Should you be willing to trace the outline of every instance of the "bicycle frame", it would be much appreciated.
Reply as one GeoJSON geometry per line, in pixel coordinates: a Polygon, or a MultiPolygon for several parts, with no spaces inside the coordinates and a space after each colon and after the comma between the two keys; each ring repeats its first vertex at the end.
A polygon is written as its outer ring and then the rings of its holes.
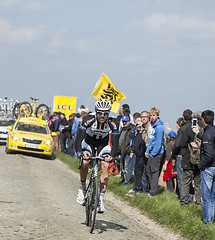
{"type": "MultiPolygon", "coordinates": [[[[91,157],[89,157],[89,161],[90,159],[93,163],[92,173],[91,174],[88,186],[87,187],[85,197],[85,201],[86,221],[86,225],[89,226],[90,230],[90,233],[92,233],[94,228],[96,217],[97,210],[99,197],[98,184],[98,180],[99,162],[101,161],[105,161],[105,157],[101,157],[97,156],[97,148],[95,148],[91,157]]],[[[116,169],[118,162],[119,158],[115,158],[110,162],[114,162],[114,168],[116,169]]],[[[79,167],[80,169],[82,165],[82,161],[80,161],[80,165],[79,167]]]]}
{"type": "Polygon", "coordinates": [[[32,116],[34,116],[35,118],[36,114],[36,110],[38,106],[37,107],[36,101],[40,99],[37,97],[38,98],[34,98],[30,97],[32,101],[31,105],[32,109],[32,116]]]}

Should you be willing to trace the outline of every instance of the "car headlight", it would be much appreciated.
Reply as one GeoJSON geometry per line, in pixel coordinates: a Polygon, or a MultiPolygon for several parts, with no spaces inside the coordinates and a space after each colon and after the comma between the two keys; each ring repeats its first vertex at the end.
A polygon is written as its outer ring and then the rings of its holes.
{"type": "Polygon", "coordinates": [[[52,141],[44,141],[44,145],[45,144],[49,146],[52,145],[52,141]]]}
{"type": "Polygon", "coordinates": [[[20,137],[12,136],[12,140],[17,141],[21,140],[20,139],[20,137]]]}

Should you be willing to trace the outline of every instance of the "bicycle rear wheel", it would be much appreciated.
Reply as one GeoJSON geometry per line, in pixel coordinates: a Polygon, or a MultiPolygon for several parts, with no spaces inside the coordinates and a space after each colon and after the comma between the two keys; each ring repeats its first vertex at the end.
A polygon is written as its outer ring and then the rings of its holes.
{"type": "Polygon", "coordinates": [[[13,115],[15,118],[19,118],[18,117],[20,113],[19,110],[20,112],[20,103],[15,103],[14,107],[13,108],[13,115]]]}
{"type": "Polygon", "coordinates": [[[89,223],[90,233],[92,233],[93,232],[95,223],[97,210],[98,204],[98,178],[97,176],[93,179],[92,183],[92,187],[91,191],[92,191],[90,196],[89,199],[89,223]]]}
{"type": "Polygon", "coordinates": [[[45,120],[49,120],[50,114],[49,107],[45,104],[40,104],[36,109],[36,115],[37,117],[42,119],[45,120]]]}

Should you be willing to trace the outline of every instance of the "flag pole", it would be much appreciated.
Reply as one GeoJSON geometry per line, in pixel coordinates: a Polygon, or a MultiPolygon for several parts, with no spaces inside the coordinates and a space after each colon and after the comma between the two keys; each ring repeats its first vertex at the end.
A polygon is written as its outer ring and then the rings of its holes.
{"type": "Polygon", "coordinates": [[[87,103],[86,107],[88,107],[88,105],[92,96],[91,94],[90,96],[87,103]]]}
{"type": "MultiPolygon", "coordinates": [[[[89,103],[92,96],[93,92],[92,92],[88,100],[86,107],[87,107],[89,103]]],[[[100,79],[104,73],[102,73],[101,76],[96,83],[94,89],[95,89],[97,85],[100,80],[100,79]]],[[[94,91],[94,90],[93,89],[93,91],[94,91]]]]}

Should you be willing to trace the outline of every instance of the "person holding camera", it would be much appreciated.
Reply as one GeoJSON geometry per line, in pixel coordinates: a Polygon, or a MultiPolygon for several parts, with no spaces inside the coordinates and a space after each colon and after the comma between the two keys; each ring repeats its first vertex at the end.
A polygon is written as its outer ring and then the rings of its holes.
{"type": "MultiPolygon", "coordinates": [[[[177,135],[178,141],[178,148],[180,151],[182,155],[182,166],[183,170],[182,175],[182,189],[180,202],[181,204],[182,205],[187,207],[189,204],[189,199],[190,187],[192,183],[193,178],[194,179],[195,193],[196,203],[197,205],[201,205],[201,182],[200,171],[197,166],[197,163],[195,164],[191,162],[191,151],[192,153],[191,147],[195,145],[195,138],[196,134],[193,132],[192,127],[192,112],[190,109],[186,109],[183,113],[183,116],[184,122],[181,127],[178,136],[177,135]]],[[[200,154],[199,157],[200,159],[200,154]]]]}
{"type": "Polygon", "coordinates": [[[204,132],[199,132],[198,127],[193,129],[194,133],[198,133],[197,137],[201,140],[201,146],[199,143],[200,151],[200,161],[198,167],[201,171],[201,188],[202,196],[203,216],[203,220],[206,225],[213,222],[215,218],[215,126],[213,125],[214,119],[214,112],[210,110],[205,110],[202,114],[202,122],[204,126],[204,132]]]}

